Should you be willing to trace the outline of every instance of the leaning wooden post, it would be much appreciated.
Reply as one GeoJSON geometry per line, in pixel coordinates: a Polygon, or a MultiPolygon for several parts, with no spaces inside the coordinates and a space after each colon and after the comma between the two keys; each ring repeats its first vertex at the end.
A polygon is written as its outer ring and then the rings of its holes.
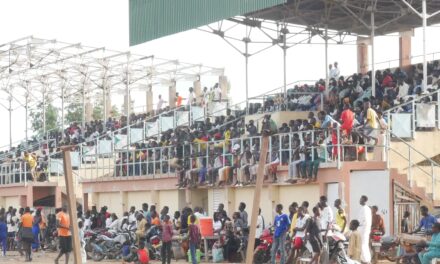
{"type": "Polygon", "coordinates": [[[261,191],[264,180],[264,167],[266,163],[267,154],[269,142],[269,136],[264,136],[262,140],[262,144],[260,153],[260,157],[258,166],[256,184],[254,192],[254,197],[253,201],[250,227],[248,244],[246,254],[246,264],[253,264],[253,257],[254,251],[256,230],[257,220],[259,213],[260,204],[261,196],[261,191]]]}
{"type": "Polygon", "coordinates": [[[74,188],[74,183],[73,179],[71,162],[70,151],[70,147],[62,147],[63,153],[63,161],[65,181],[66,186],[69,214],[72,233],[72,237],[74,258],[74,263],[78,264],[82,263],[81,252],[80,240],[79,235],[79,230],[77,218],[76,205],[76,198],[74,188]]]}

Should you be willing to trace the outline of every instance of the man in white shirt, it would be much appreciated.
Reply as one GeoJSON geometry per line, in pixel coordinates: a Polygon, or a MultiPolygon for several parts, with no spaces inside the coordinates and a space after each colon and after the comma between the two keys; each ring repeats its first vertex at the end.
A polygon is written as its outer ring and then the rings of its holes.
{"type": "Polygon", "coordinates": [[[335,61],[334,66],[330,71],[330,78],[338,79],[340,75],[340,71],[338,67],[338,63],[336,62],[335,61]]]}
{"type": "Polygon", "coordinates": [[[358,220],[360,224],[359,229],[358,229],[361,235],[361,261],[364,263],[370,263],[371,259],[371,254],[369,246],[369,240],[371,231],[372,219],[372,213],[370,208],[367,204],[368,198],[364,195],[360,197],[360,202],[361,208],[359,212],[357,220],[358,220]]]}
{"type": "Polygon", "coordinates": [[[214,96],[213,100],[216,101],[221,101],[222,97],[222,92],[218,84],[216,84],[214,88],[214,96]]]}
{"type": "Polygon", "coordinates": [[[165,99],[164,101],[161,95],[159,95],[158,100],[156,114],[158,114],[161,110],[164,104],[165,103],[166,103],[165,99]]]}
{"type": "Polygon", "coordinates": [[[321,196],[320,198],[319,207],[321,211],[321,218],[320,216],[321,228],[322,230],[326,230],[321,233],[325,239],[329,231],[331,231],[332,225],[334,221],[333,212],[330,206],[328,206],[327,201],[327,197],[325,196],[321,196]]]}
{"type": "Polygon", "coordinates": [[[408,95],[409,85],[403,80],[399,80],[398,83],[398,94],[396,99],[398,100],[402,99],[400,98],[406,99],[408,95]]]}
{"type": "Polygon", "coordinates": [[[129,216],[128,218],[129,224],[136,223],[137,219],[136,218],[136,211],[134,206],[133,205],[130,209],[129,216]]]}
{"type": "Polygon", "coordinates": [[[187,106],[189,106],[193,104],[194,102],[195,104],[195,94],[193,88],[191,88],[193,87],[189,88],[189,93],[187,101],[187,106]]]}

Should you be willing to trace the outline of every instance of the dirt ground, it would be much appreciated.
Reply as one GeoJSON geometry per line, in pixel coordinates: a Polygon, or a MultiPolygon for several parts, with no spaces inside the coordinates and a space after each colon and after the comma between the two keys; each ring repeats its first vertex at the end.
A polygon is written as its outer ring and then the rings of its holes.
{"type": "MultiPolygon", "coordinates": [[[[32,255],[33,261],[30,263],[37,264],[47,264],[54,263],[54,260],[57,254],[56,253],[36,252],[38,253],[33,253],[33,257],[32,255]]],[[[7,256],[5,257],[0,256],[0,263],[24,263],[24,257],[21,257],[18,252],[7,252],[7,256]]],[[[106,260],[99,262],[95,262],[91,260],[88,260],[87,263],[113,264],[118,263],[122,263],[122,261],[118,260],[106,260]]],[[[74,263],[73,259],[73,255],[71,255],[70,258],[69,263],[74,263]]],[[[186,261],[182,260],[181,260],[176,263],[187,263],[186,261]]],[[[63,258],[58,262],[61,264],[61,263],[65,263],[63,258]]],[[[391,263],[389,262],[382,262],[382,261],[379,263],[391,263]]],[[[154,262],[154,261],[150,263],[161,263],[159,262],[154,262]]],[[[177,261],[172,261],[173,264],[177,261]]]]}

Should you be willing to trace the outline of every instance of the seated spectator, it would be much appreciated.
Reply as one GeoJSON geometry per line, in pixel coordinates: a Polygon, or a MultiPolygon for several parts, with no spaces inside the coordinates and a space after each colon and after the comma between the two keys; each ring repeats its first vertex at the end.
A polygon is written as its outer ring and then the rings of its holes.
{"type": "Polygon", "coordinates": [[[278,156],[278,152],[276,151],[272,151],[270,158],[269,160],[268,158],[268,162],[264,167],[264,175],[269,181],[274,183],[277,182],[277,168],[280,163],[280,160],[278,156]]]}

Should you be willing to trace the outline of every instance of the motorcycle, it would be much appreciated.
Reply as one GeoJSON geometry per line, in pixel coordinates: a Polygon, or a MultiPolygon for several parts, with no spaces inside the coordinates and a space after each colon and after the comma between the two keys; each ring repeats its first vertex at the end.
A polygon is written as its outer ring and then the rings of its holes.
{"type": "Polygon", "coordinates": [[[269,262],[271,258],[271,251],[273,240],[273,233],[271,228],[268,228],[264,230],[263,231],[259,239],[260,239],[260,243],[256,248],[254,252],[254,263],[259,264],[261,264],[269,262]]]}
{"type": "Polygon", "coordinates": [[[122,256],[122,245],[127,242],[133,244],[136,238],[135,233],[130,231],[120,233],[116,234],[115,237],[111,238],[104,235],[97,235],[95,240],[89,243],[93,249],[92,248],[91,256],[94,261],[101,261],[105,258],[110,259],[120,259],[122,256]]]}
{"type": "Polygon", "coordinates": [[[373,261],[375,264],[379,260],[383,260],[385,259],[392,262],[396,262],[398,258],[397,254],[399,246],[399,238],[392,236],[383,236],[383,233],[377,230],[373,230],[372,242],[373,254],[373,261]]]}
{"type": "Polygon", "coordinates": [[[352,262],[348,257],[346,253],[346,248],[348,245],[347,240],[344,234],[341,232],[337,230],[333,230],[327,234],[327,242],[329,255],[329,259],[330,263],[345,264],[352,263],[352,262]]]}

